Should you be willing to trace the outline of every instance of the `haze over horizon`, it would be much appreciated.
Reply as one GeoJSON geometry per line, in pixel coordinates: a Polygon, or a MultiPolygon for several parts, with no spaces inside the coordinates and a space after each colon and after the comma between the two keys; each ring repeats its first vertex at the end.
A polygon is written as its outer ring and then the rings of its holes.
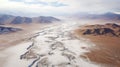
{"type": "Polygon", "coordinates": [[[82,1],[84,0],[0,0],[0,12],[1,10],[0,14],[10,14],[14,15],[27,16],[41,16],[39,15],[48,16],[63,16],[70,15],[82,12],[88,13],[92,13],[99,14],[109,12],[119,13],[120,11],[119,5],[120,1],[120,0],[88,0],[90,1],[86,0],[82,1]]]}

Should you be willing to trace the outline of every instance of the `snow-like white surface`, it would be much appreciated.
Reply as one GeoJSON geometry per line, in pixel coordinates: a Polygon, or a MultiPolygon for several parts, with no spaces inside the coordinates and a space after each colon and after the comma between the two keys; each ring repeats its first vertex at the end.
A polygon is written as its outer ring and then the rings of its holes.
{"type": "Polygon", "coordinates": [[[5,62],[4,67],[27,67],[31,62],[30,60],[29,62],[25,60],[20,60],[20,55],[24,53],[25,51],[26,53],[26,48],[30,45],[31,45],[32,42],[27,42],[29,43],[24,43],[17,45],[13,47],[11,47],[3,52],[5,52],[5,53],[9,54],[9,59],[8,57],[6,64],[5,62]]]}
{"type": "Polygon", "coordinates": [[[5,51],[6,52],[10,53],[10,57],[8,58],[8,62],[6,63],[4,67],[38,67],[36,66],[41,67],[99,67],[98,65],[94,64],[89,61],[87,61],[83,60],[80,56],[81,55],[85,52],[87,52],[89,51],[81,48],[84,47],[88,48],[90,44],[86,42],[82,41],[84,40],[79,40],[73,36],[75,35],[72,34],[72,30],[79,25],[76,23],[62,23],[64,24],[49,27],[39,31],[37,34],[39,34],[36,37],[32,38],[33,41],[26,43],[21,44],[10,48],[5,51]],[[30,58],[30,57],[34,57],[35,58],[30,58]],[[29,48],[27,47],[32,46],[29,48]],[[32,53],[33,55],[29,54],[32,53]],[[22,59],[19,58],[22,57],[22,59]]]}

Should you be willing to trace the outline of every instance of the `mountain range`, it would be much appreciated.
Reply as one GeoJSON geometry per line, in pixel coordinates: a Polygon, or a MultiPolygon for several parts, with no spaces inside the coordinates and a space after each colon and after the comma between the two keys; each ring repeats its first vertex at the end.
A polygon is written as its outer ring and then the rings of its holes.
{"type": "Polygon", "coordinates": [[[56,22],[60,21],[60,19],[50,16],[46,16],[32,17],[27,17],[15,16],[11,15],[1,14],[0,17],[0,24],[19,24],[28,23],[26,24],[31,23],[49,23],[56,22]]]}
{"type": "Polygon", "coordinates": [[[120,20],[120,14],[113,13],[111,12],[107,12],[109,13],[99,14],[92,14],[82,13],[75,15],[78,17],[76,18],[83,19],[94,19],[107,20],[120,20]]]}

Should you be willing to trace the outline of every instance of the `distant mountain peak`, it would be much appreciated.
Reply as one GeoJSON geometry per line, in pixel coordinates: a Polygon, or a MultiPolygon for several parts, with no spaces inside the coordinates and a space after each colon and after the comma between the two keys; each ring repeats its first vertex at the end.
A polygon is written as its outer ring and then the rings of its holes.
{"type": "Polygon", "coordinates": [[[118,14],[111,12],[106,12],[108,13],[100,14],[83,14],[81,15],[80,13],[78,17],[78,15],[76,16],[80,19],[92,19],[95,20],[93,19],[104,20],[112,20],[117,21],[115,20],[120,20],[120,14],[118,14]]]}

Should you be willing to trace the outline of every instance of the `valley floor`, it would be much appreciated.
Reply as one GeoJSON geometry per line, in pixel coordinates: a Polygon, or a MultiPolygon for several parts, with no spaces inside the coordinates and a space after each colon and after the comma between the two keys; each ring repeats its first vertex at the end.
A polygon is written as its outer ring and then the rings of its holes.
{"type": "Polygon", "coordinates": [[[101,65],[99,64],[94,63],[89,60],[89,58],[87,59],[82,58],[81,55],[82,55],[87,52],[89,52],[89,48],[90,48],[95,45],[94,44],[83,38],[77,38],[74,35],[73,30],[79,25],[76,23],[62,23],[60,26],[60,24],[52,26],[39,30],[34,36],[29,39],[29,42],[22,43],[17,45],[13,47],[11,47],[5,50],[0,52],[0,56],[1,58],[4,57],[1,61],[5,62],[2,67],[101,67],[101,65]]]}

